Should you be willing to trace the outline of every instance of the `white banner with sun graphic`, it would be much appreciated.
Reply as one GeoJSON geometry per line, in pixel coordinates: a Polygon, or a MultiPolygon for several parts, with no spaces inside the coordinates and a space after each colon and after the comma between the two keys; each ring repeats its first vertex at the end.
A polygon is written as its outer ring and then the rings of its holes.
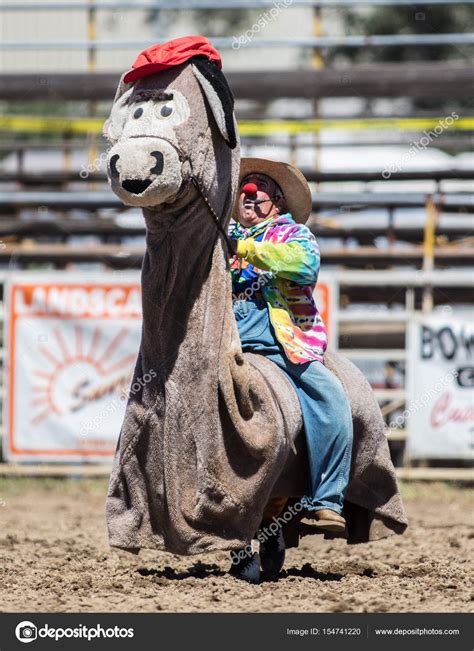
{"type": "Polygon", "coordinates": [[[59,274],[39,275],[25,272],[12,275],[6,287],[7,308],[5,325],[7,358],[6,369],[6,422],[4,446],[4,456],[11,461],[110,462],[114,453],[124,413],[140,342],[141,326],[141,300],[138,274],[103,274],[99,277],[83,274],[75,277],[67,273],[66,280],[59,280],[59,274]]]}

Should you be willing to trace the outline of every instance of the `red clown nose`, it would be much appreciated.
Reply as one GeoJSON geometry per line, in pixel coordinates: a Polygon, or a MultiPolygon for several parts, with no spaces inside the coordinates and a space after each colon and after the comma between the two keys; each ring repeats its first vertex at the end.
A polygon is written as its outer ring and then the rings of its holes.
{"type": "Polygon", "coordinates": [[[248,183],[243,186],[242,191],[247,195],[254,195],[256,194],[258,189],[256,184],[254,183],[248,183]]]}

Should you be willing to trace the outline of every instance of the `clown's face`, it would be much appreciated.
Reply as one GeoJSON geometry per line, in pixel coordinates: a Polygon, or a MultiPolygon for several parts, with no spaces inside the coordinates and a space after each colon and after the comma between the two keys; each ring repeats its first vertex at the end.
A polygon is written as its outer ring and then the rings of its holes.
{"type": "Polygon", "coordinates": [[[284,208],[284,201],[280,189],[273,179],[264,174],[256,173],[251,173],[242,179],[240,186],[238,221],[246,228],[253,226],[270,218],[278,216],[284,208]],[[255,193],[248,190],[244,191],[244,188],[252,183],[257,189],[255,193]]]}

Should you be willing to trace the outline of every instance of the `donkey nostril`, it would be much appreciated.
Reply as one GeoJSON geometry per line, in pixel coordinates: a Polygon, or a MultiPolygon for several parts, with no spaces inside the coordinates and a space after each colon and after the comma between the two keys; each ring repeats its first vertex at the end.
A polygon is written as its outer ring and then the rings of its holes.
{"type": "Polygon", "coordinates": [[[153,151],[150,155],[154,157],[156,160],[156,164],[154,167],[150,169],[150,173],[154,174],[159,175],[161,174],[163,170],[164,164],[163,154],[159,151],[153,151]]]}
{"type": "Polygon", "coordinates": [[[119,159],[120,158],[118,154],[116,154],[111,157],[110,162],[110,166],[111,174],[114,178],[119,176],[119,173],[117,169],[116,164],[119,159]]]}
{"type": "Polygon", "coordinates": [[[151,185],[152,181],[151,179],[140,180],[136,179],[130,179],[122,181],[122,187],[127,191],[134,194],[141,194],[151,185]]]}

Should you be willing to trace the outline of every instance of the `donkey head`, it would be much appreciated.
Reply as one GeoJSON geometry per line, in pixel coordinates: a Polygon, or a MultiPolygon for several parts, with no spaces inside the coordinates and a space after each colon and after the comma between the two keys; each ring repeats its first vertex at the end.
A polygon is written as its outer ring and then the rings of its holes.
{"type": "Polygon", "coordinates": [[[124,204],[149,208],[171,204],[184,192],[193,176],[206,195],[218,186],[217,180],[225,169],[229,179],[239,154],[238,141],[233,110],[234,100],[225,78],[215,62],[201,56],[194,56],[184,63],[139,79],[133,83],[125,83],[123,76],[119,84],[110,116],[104,125],[104,134],[110,143],[107,168],[111,188],[124,204]]]}

